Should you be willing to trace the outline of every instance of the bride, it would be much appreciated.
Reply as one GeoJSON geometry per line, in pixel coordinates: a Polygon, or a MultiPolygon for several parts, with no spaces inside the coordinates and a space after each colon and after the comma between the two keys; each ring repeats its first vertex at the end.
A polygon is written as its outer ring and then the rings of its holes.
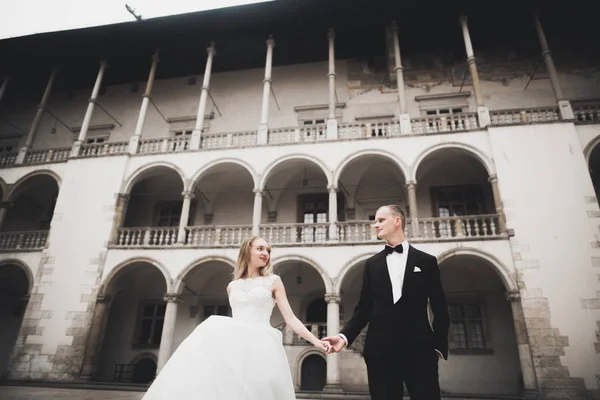
{"type": "Polygon", "coordinates": [[[321,340],[313,335],[294,314],[288,302],[284,286],[280,278],[271,272],[270,258],[271,248],[265,239],[252,235],[241,244],[233,281],[226,287],[234,317],[211,316],[197,327],[180,345],[160,372],[144,396],[142,400],[164,400],[170,398],[181,400],[294,400],[295,394],[290,369],[283,345],[281,332],[270,325],[270,316],[276,303],[288,327],[321,350],[326,352],[330,346],[329,342],[321,340]]]}

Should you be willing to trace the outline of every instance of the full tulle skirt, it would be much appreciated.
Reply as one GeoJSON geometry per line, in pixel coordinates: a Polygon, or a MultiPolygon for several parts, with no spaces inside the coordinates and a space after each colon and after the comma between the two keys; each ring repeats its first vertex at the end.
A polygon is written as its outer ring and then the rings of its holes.
{"type": "Polygon", "coordinates": [[[142,400],[292,400],[296,399],[288,360],[282,342],[281,332],[267,324],[253,324],[222,316],[211,316],[197,327],[180,345],[162,369],[144,396],[142,400]]]}

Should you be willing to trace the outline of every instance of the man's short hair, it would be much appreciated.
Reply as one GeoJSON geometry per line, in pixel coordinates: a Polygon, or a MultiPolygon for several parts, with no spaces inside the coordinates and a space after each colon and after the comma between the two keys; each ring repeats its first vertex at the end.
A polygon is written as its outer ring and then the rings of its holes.
{"type": "Polygon", "coordinates": [[[381,208],[385,207],[389,209],[391,213],[397,216],[401,217],[402,223],[402,230],[404,231],[406,228],[406,218],[404,210],[399,206],[395,204],[391,204],[389,205],[385,205],[381,207],[379,208],[381,208]]]}

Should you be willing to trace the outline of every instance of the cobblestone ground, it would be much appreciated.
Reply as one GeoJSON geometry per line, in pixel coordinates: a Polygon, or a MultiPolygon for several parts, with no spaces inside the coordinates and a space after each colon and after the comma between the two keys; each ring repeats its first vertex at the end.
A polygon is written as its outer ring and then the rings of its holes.
{"type": "Polygon", "coordinates": [[[138,400],[142,398],[144,392],[118,391],[96,390],[73,389],[53,388],[30,387],[0,386],[0,400],[92,400],[138,400]]]}

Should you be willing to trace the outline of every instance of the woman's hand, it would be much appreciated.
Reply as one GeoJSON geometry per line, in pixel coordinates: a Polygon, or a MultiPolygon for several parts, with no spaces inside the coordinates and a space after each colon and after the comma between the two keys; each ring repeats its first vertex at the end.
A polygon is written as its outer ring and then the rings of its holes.
{"type": "Polygon", "coordinates": [[[321,340],[317,339],[313,344],[319,349],[327,353],[330,350],[331,346],[330,342],[329,341],[321,340]]]}

